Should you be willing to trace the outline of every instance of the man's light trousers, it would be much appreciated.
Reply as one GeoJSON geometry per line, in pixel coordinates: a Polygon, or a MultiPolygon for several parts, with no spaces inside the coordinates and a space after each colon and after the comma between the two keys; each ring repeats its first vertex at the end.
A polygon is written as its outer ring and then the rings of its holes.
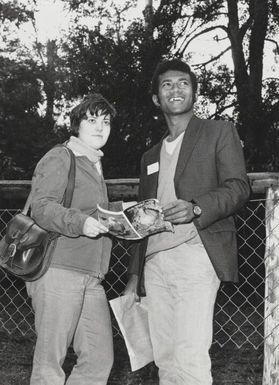
{"type": "Polygon", "coordinates": [[[220,282],[205,250],[202,245],[189,245],[185,243],[172,249],[160,252],[147,261],[145,267],[145,284],[148,303],[150,330],[155,362],[159,369],[160,385],[212,385],[211,366],[209,350],[212,343],[214,306],[220,282]]]}

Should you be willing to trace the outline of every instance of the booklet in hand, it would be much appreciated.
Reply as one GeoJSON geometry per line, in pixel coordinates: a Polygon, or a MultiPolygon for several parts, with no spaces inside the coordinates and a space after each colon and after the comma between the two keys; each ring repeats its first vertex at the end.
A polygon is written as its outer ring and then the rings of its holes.
{"type": "Polygon", "coordinates": [[[130,361],[132,371],[138,370],[153,361],[153,351],[150,336],[148,321],[148,302],[146,297],[142,297],[140,302],[136,302],[133,295],[124,295],[109,301],[111,307],[118,324],[126,345],[130,361]]]}
{"type": "Polygon", "coordinates": [[[98,217],[100,222],[109,229],[109,231],[113,236],[129,240],[138,240],[153,234],[165,231],[169,231],[173,232],[173,225],[169,222],[164,220],[162,209],[158,200],[156,199],[147,199],[136,204],[122,211],[116,212],[107,210],[98,205],[97,204],[98,212],[98,217]]]}

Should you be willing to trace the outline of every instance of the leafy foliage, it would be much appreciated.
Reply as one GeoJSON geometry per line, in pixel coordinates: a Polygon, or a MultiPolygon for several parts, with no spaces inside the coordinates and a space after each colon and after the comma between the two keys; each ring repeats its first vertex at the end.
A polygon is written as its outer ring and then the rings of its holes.
{"type": "Polygon", "coordinates": [[[275,170],[278,165],[277,127],[278,123],[278,78],[262,80],[264,41],[265,37],[274,47],[274,55],[279,55],[279,50],[276,35],[278,31],[278,3],[273,0],[202,0],[161,0],[156,8],[145,8],[144,19],[133,13],[137,0],[118,2],[110,0],[63,0],[73,16],[68,33],[55,40],[51,40],[44,44],[34,40],[32,53],[19,43],[19,36],[15,33],[22,23],[29,21],[34,24],[34,9],[30,6],[6,0],[0,7],[0,20],[4,23],[2,40],[4,48],[0,53],[0,178],[29,178],[38,159],[55,143],[64,141],[68,136],[67,126],[64,119],[54,121],[59,117],[66,118],[72,105],[84,95],[95,91],[100,92],[115,104],[118,114],[114,121],[110,138],[105,148],[104,167],[106,177],[114,178],[138,176],[141,155],[148,147],[157,142],[166,129],[164,120],[151,102],[150,82],[155,66],[160,59],[175,56],[192,61],[191,42],[204,35],[223,45],[224,50],[202,63],[195,63],[194,68],[200,80],[200,95],[196,108],[197,113],[203,117],[232,119],[236,122],[242,136],[246,141],[246,154],[249,171],[275,170]],[[223,55],[231,50],[235,68],[229,69],[222,60],[223,55]]]}
{"type": "MultiPolygon", "coordinates": [[[[162,43],[154,44],[151,51],[146,41],[145,31],[141,22],[133,22],[121,35],[121,39],[116,39],[117,31],[110,26],[104,34],[97,28],[93,30],[83,26],[72,30],[71,37],[63,43],[63,49],[66,54],[67,61],[65,65],[69,74],[68,98],[78,97],[93,91],[102,92],[109,100],[114,101],[118,112],[118,116],[114,123],[114,127],[108,144],[104,151],[109,155],[105,157],[104,163],[107,177],[124,177],[137,176],[139,172],[140,156],[149,144],[159,137],[153,126],[153,115],[154,107],[148,98],[151,75],[158,60],[164,53],[162,43]]],[[[164,131],[159,128],[160,134],[164,131]]]]}

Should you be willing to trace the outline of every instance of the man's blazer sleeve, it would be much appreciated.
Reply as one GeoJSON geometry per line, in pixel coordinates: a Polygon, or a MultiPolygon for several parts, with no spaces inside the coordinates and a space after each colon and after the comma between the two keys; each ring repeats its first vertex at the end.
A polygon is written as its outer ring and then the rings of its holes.
{"type": "Polygon", "coordinates": [[[225,126],[221,127],[219,137],[216,143],[216,166],[218,182],[218,186],[214,189],[192,198],[202,207],[202,216],[194,220],[196,227],[202,229],[207,227],[219,220],[230,216],[242,207],[249,198],[251,191],[247,175],[246,170],[242,146],[236,128],[230,123],[225,123],[225,126]]]}

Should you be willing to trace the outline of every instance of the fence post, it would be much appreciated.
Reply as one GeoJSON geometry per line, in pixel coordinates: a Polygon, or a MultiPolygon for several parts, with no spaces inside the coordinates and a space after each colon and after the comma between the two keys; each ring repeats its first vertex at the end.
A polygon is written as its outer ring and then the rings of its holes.
{"type": "Polygon", "coordinates": [[[264,337],[264,358],[263,381],[263,385],[278,385],[279,361],[279,246],[279,186],[269,187],[267,191],[266,202],[266,238],[265,261],[265,298],[264,337]]]}

